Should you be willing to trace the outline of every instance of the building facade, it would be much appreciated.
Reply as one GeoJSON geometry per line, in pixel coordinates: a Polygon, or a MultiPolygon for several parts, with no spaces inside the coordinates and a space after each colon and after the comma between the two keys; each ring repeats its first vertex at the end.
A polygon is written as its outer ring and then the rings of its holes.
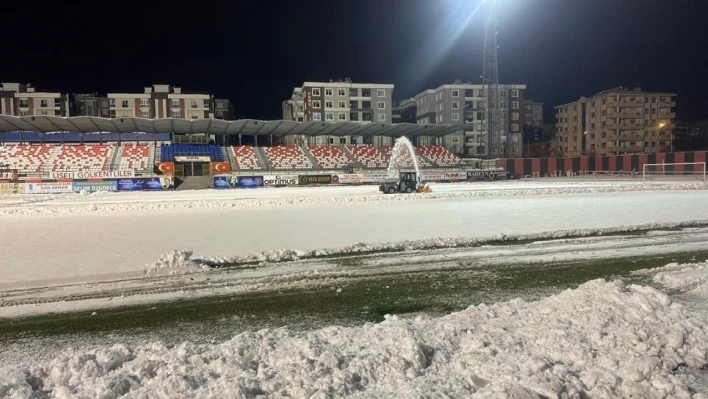
{"type": "Polygon", "coordinates": [[[673,110],[675,106],[674,98],[677,94],[658,92],[645,92],[638,88],[631,89],[620,87],[598,93],[590,97],[582,97],[577,101],[555,107],[557,145],[561,156],[576,157],[583,155],[598,156],[643,153],[667,152],[671,150],[675,115],[673,110]]]}
{"type": "MultiPolygon", "coordinates": [[[[484,86],[481,84],[463,83],[458,80],[454,83],[443,85],[435,89],[430,89],[418,94],[414,97],[417,103],[416,116],[417,124],[461,124],[461,130],[439,138],[425,136],[418,138],[418,145],[441,145],[456,154],[483,157],[487,156],[488,135],[484,124],[486,103],[484,95],[484,86]]],[[[501,121],[504,134],[501,141],[505,143],[504,154],[508,157],[521,156],[522,146],[522,129],[525,115],[522,108],[526,86],[518,84],[501,84],[500,88],[501,104],[501,121]]]]}
{"type": "Polygon", "coordinates": [[[214,99],[214,103],[213,107],[214,113],[214,118],[224,120],[235,120],[235,109],[232,103],[227,99],[214,99]]]}
{"type": "Polygon", "coordinates": [[[544,122],[543,113],[543,109],[544,103],[540,102],[536,102],[532,100],[523,100],[524,120],[524,126],[534,128],[543,128],[544,122]]]}
{"type": "Polygon", "coordinates": [[[113,118],[128,117],[157,118],[172,118],[197,119],[214,118],[214,103],[212,95],[200,93],[183,93],[180,87],[175,87],[168,85],[154,85],[145,88],[143,93],[108,93],[107,97],[109,101],[109,117],[113,118]]]}
{"type": "Polygon", "coordinates": [[[0,114],[18,116],[68,116],[70,107],[69,100],[69,96],[65,94],[49,92],[37,92],[33,86],[17,83],[2,83],[0,86],[0,114]]]}
{"type": "Polygon", "coordinates": [[[72,94],[70,104],[71,104],[70,113],[71,116],[90,116],[108,118],[110,117],[110,107],[108,98],[97,93],[93,93],[89,94],[72,94]]]}
{"type": "MultiPolygon", "coordinates": [[[[319,121],[334,123],[341,122],[354,122],[362,124],[379,123],[393,124],[393,103],[392,99],[394,84],[355,83],[348,79],[344,80],[324,82],[304,82],[302,86],[294,89],[290,99],[282,103],[283,119],[302,122],[319,121]]],[[[283,139],[286,144],[363,144],[390,145],[392,139],[385,137],[324,137],[290,136],[283,139]]]]}
{"type": "Polygon", "coordinates": [[[392,117],[393,123],[410,123],[414,124],[417,123],[417,101],[413,98],[400,101],[393,102],[393,106],[392,117]]]}

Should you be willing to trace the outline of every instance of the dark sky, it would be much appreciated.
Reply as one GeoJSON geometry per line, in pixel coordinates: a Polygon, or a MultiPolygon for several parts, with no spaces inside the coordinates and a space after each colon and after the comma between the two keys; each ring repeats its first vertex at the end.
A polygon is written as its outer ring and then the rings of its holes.
{"type": "MultiPolygon", "coordinates": [[[[38,7],[36,1],[2,4],[4,39],[1,46],[0,81],[31,83],[39,90],[69,92],[137,92],[154,83],[169,83],[190,91],[205,91],[233,100],[238,118],[280,119],[280,102],[305,81],[317,81],[349,77],[358,82],[394,83],[396,100],[459,79],[481,82],[484,13],[471,14],[479,0],[375,0],[267,1],[235,0],[219,2],[155,1],[116,2],[49,2],[38,7]]],[[[684,120],[708,119],[708,0],[499,0],[499,67],[501,83],[522,83],[528,86],[527,96],[546,103],[548,108],[610,87],[639,85],[645,89],[678,92],[677,118],[684,120]]]]}

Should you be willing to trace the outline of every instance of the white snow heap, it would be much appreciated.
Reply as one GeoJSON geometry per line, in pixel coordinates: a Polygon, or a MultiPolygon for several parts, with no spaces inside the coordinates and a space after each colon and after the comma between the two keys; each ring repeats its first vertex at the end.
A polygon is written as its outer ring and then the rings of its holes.
{"type": "MultiPolygon", "coordinates": [[[[350,328],[332,327],[298,334],[285,328],[242,333],[223,343],[196,345],[188,342],[171,348],[157,342],[134,347],[119,345],[90,351],[70,350],[50,362],[25,369],[0,369],[0,396],[24,398],[41,389],[50,396],[62,398],[117,397],[250,397],[260,395],[271,397],[348,397],[366,398],[469,397],[564,398],[690,397],[698,388],[699,369],[708,365],[708,315],[695,313],[655,288],[596,280],[536,302],[517,300],[491,305],[479,305],[439,318],[421,316],[411,319],[388,317],[385,322],[350,328]]],[[[699,273],[707,274],[704,264],[689,266],[699,273]]]]}
{"type": "Polygon", "coordinates": [[[145,273],[146,276],[154,276],[180,274],[201,271],[205,271],[209,269],[207,266],[199,264],[191,260],[192,251],[188,250],[175,250],[163,255],[154,263],[146,266],[145,273]]]}

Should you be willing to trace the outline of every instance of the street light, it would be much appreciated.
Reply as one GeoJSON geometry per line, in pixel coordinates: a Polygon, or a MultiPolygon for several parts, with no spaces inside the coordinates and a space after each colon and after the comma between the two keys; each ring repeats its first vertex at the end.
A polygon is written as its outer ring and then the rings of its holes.
{"type": "MultiPolygon", "coordinates": [[[[663,122],[662,122],[658,124],[658,135],[657,140],[660,140],[660,136],[662,128],[667,124],[663,122]]],[[[657,147],[658,149],[658,144],[657,147]]]]}

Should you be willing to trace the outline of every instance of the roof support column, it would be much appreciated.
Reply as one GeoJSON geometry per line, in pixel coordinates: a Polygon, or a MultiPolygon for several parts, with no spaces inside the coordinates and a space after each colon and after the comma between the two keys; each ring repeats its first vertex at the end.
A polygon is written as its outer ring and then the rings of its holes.
{"type": "Polygon", "coordinates": [[[273,144],[273,136],[271,132],[270,134],[270,145],[272,148],[273,144]]]}
{"type": "Polygon", "coordinates": [[[242,144],[242,135],[240,132],[238,136],[239,146],[243,145],[242,144]]]}

